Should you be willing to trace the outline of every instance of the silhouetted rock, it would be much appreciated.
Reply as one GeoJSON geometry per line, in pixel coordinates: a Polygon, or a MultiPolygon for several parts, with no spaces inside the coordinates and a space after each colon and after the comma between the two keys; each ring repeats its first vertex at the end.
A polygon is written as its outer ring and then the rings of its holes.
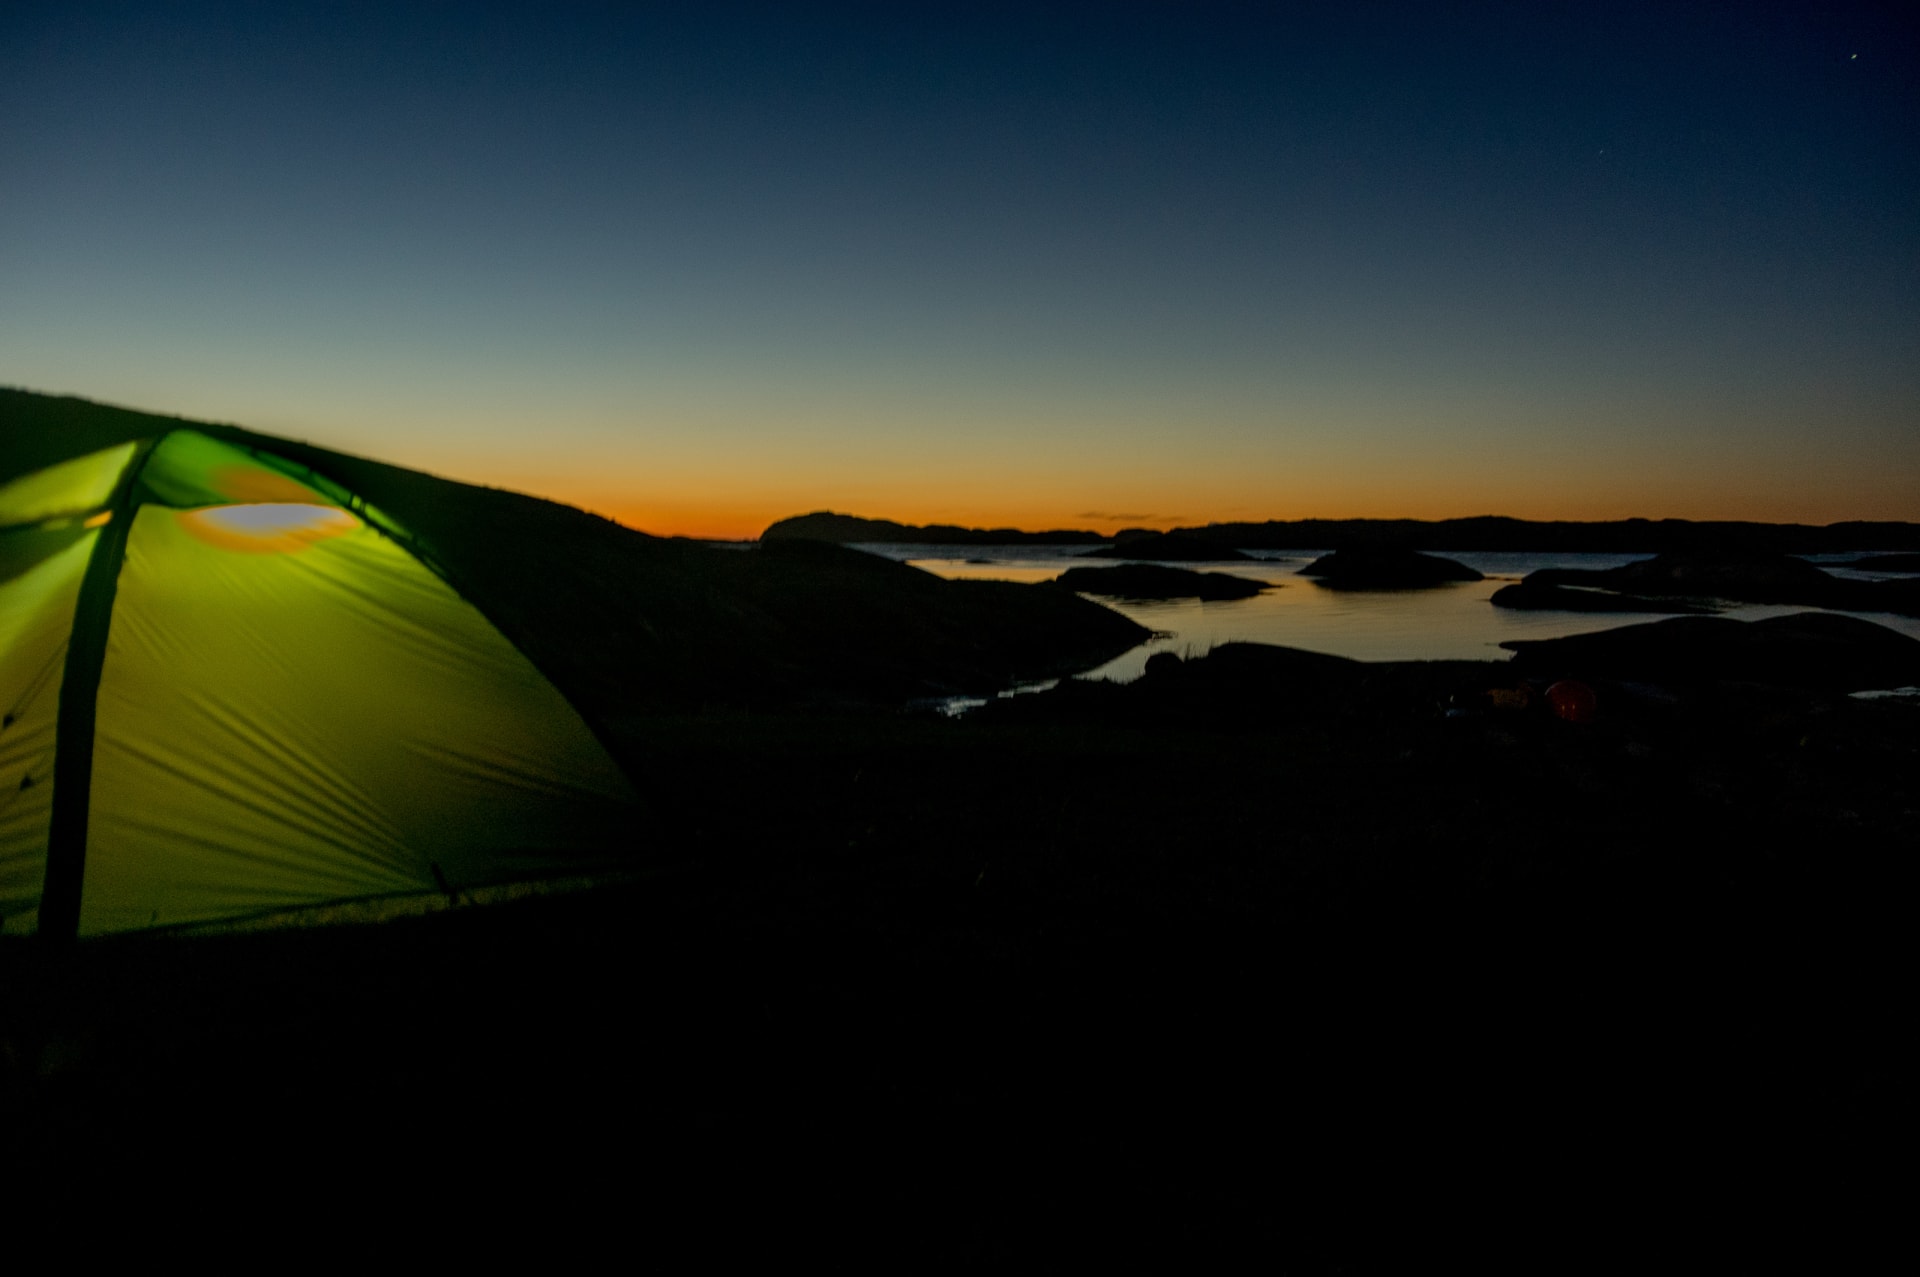
{"type": "Polygon", "coordinates": [[[1515,652],[1514,665],[1531,671],[1671,683],[1738,682],[1766,683],[1844,692],[1920,684],[1920,641],[1860,618],[1818,613],[1799,613],[1753,623],[1717,617],[1686,617],[1555,639],[1506,641],[1501,646],[1515,652]]]}
{"type": "Polygon", "coordinates": [[[1821,603],[1839,581],[1814,565],[1788,555],[1737,550],[1670,553],[1608,569],[1544,569],[1528,575],[1525,583],[1539,585],[1585,585],[1625,592],[1672,596],[1711,597],[1750,602],[1821,603]]]}
{"type": "MultiPolygon", "coordinates": [[[[1463,689],[1476,694],[1513,676],[1512,666],[1498,661],[1366,662],[1271,644],[1231,642],[1184,660],[1170,650],[1153,653],[1140,677],[1125,685],[1102,680],[1066,679],[1045,693],[997,700],[978,712],[983,723],[1083,722],[1123,728],[1253,730],[1319,723],[1366,739],[1368,749],[1389,757],[1401,748],[1405,730],[1428,731],[1442,723],[1445,708],[1463,689]]],[[[1315,801],[1366,802],[1380,797],[1372,779],[1356,772],[1338,793],[1314,792],[1315,801]]]]}
{"type": "Polygon", "coordinates": [[[1490,601],[1495,606],[1524,610],[1551,610],[1581,612],[1615,612],[1687,614],[1708,612],[1707,607],[1670,598],[1658,598],[1558,585],[1536,583],[1531,577],[1522,582],[1506,586],[1495,592],[1490,601]]]}
{"type": "Polygon", "coordinates": [[[1149,600],[1195,598],[1204,601],[1224,601],[1251,597],[1273,586],[1224,573],[1204,573],[1150,564],[1122,564],[1112,567],[1072,568],[1050,582],[1078,592],[1121,598],[1149,600]]]}
{"type": "Polygon", "coordinates": [[[1086,557],[1171,562],[1201,562],[1246,561],[1253,558],[1232,547],[1207,541],[1182,533],[1154,533],[1129,528],[1125,541],[1090,552],[1086,557]]]}
{"type": "Polygon", "coordinates": [[[1650,596],[1723,599],[1738,602],[1786,604],[1858,611],[1883,611],[1911,615],[1920,614],[1920,583],[1905,581],[1870,582],[1843,580],[1799,558],[1783,554],[1719,550],[1665,554],[1609,569],[1545,569],[1529,574],[1522,583],[1531,586],[1583,586],[1650,596]]]}
{"type": "Polygon", "coordinates": [[[1335,588],[1421,588],[1459,581],[1478,581],[1485,578],[1478,571],[1451,560],[1408,550],[1356,548],[1337,551],[1323,556],[1299,570],[1299,574],[1318,578],[1321,583],[1335,588]]]}

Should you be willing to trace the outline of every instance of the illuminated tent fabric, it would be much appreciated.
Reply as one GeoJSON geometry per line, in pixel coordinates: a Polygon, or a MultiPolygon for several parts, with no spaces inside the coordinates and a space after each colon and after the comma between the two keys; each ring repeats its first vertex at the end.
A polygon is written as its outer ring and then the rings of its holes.
{"type": "Polygon", "coordinates": [[[518,649],[432,568],[402,526],[328,479],[273,453],[178,429],[55,465],[0,485],[0,933],[87,934],[245,918],[336,902],[439,893],[621,865],[636,803],[630,783],[579,714],[518,649]]]}

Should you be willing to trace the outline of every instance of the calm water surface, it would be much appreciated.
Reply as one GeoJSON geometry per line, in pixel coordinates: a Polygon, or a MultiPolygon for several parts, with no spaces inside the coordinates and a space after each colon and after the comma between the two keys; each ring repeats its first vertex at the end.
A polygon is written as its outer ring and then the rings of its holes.
{"type": "MultiPolygon", "coordinates": [[[[1222,602],[1132,602],[1095,598],[1157,633],[1155,638],[1085,676],[1125,681],[1139,675],[1150,655],[1163,650],[1195,656],[1229,640],[1272,643],[1364,660],[1506,659],[1499,643],[1511,639],[1550,638],[1660,619],[1666,614],[1539,612],[1496,608],[1488,602],[1495,590],[1545,567],[1608,568],[1649,556],[1641,555],[1437,552],[1481,571],[1487,580],[1409,591],[1347,591],[1328,589],[1296,573],[1324,551],[1251,551],[1260,561],[1176,566],[1231,573],[1277,586],[1251,599],[1222,602]]],[[[1072,550],[1053,547],[954,547],[871,544],[859,548],[906,562],[944,577],[1040,582],[1075,566],[1113,566],[1118,560],[1085,559],[1072,550]]],[[[1720,614],[1750,621],[1808,609],[1790,606],[1729,605],[1720,614]]],[[[1858,615],[1920,639],[1920,619],[1863,612],[1858,615]]],[[[1842,570],[1835,575],[1873,580],[1873,574],[1842,570]]],[[[1808,556],[1817,564],[1853,556],[1808,556]]]]}

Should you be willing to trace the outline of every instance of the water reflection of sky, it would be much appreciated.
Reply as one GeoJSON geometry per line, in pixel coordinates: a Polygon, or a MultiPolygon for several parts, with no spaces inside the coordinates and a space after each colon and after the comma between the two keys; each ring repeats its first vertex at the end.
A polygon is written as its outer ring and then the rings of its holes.
{"type": "MultiPolygon", "coordinates": [[[[1277,586],[1251,599],[1203,603],[1198,601],[1140,602],[1098,599],[1158,633],[1157,637],[1087,675],[1122,680],[1138,676],[1148,657],[1162,649],[1195,656],[1228,641],[1272,643],[1365,660],[1507,659],[1501,641],[1558,637],[1660,619],[1665,614],[1521,611],[1491,606],[1493,592],[1530,572],[1547,567],[1608,568],[1648,556],[1610,554],[1442,553],[1487,575],[1484,581],[1405,591],[1330,590],[1297,573],[1322,551],[1288,552],[1262,551],[1257,561],[1191,565],[1199,570],[1225,572],[1277,586]]],[[[1073,567],[1113,563],[1055,547],[952,547],[877,545],[862,548],[902,560],[943,577],[1041,582],[1073,567]]],[[[1720,614],[1751,621],[1806,610],[1795,606],[1736,605],[1720,614]]],[[[1920,639],[1920,619],[1872,612],[1858,615],[1920,639]]],[[[1835,574],[1873,580],[1876,574],[1841,570],[1835,574]]]]}

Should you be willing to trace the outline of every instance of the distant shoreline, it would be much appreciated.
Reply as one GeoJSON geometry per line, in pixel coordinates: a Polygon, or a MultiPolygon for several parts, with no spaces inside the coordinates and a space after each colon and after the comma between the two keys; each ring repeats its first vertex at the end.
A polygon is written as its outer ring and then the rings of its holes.
{"type": "MultiPolygon", "coordinates": [[[[1381,519],[1326,520],[1318,519],[1210,524],[1169,530],[1180,535],[1234,549],[1281,549],[1389,545],[1412,550],[1656,553],[1704,548],[1798,554],[1920,550],[1920,523],[1880,521],[1847,521],[1823,526],[1753,522],[1631,519],[1611,521],[1535,521],[1493,516],[1441,520],[1381,519]]],[[[1155,530],[1129,529],[1110,535],[1087,530],[1028,531],[1010,528],[980,529],[946,525],[915,525],[822,511],[779,520],[762,532],[760,540],[811,540],[827,542],[962,545],[1107,545],[1167,535],[1155,530]]]]}

